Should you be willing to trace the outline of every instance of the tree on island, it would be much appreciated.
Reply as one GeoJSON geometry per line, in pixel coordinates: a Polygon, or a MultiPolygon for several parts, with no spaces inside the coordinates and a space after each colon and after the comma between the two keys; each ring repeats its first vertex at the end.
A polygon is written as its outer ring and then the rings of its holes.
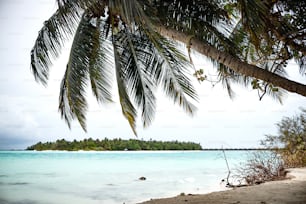
{"type": "Polygon", "coordinates": [[[88,150],[101,151],[118,151],[129,150],[133,151],[144,150],[155,150],[153,151],[160,150],[202,150],[201,145],[196,143],[190,142],[168,141],[158,141],[152,140],[148,141],[132,139],[126,140],[120,139],[113,139],[111,140],[106,138],[102,140],[89,138],[90,139],[85,139],[81,141],[77,141],[75,140],[71,142],[63,139],[52,142],[45,142],[47,143],[38,142],[38,143],[28,147],[27,150],[35,150],[39,151],[48,150],[63,150],[72,151],[85,150],[90,151],[88,150]]]}
{"type": "MultiPolygon", "coordinates": [[[[36,80],[45,85],[47,84],[52,59],[58,56],[64,43],[69,37],[74,35],[72,46],[64,77],[61,83],[59,109],[69,127],[72,120],[77,119],[82,127],[86,131],[85,115],[87,108],[85,93],[88,81],[98,102],[105,103],[111,102],[111,68],[115,68],[116,78],[122,111],[136,135],[135,124],[138,109],[140,110],[144,127],[149,125],[154,117],[155,107],[155,90],[159,85],[165,93],[189,113],[194,114],[195,106],[188,99],[197,100],[197,95],[187,75],[193,60],[184,56],[176,47],[176,43],[168,38],[186,43],[189,53],[192,48],[212,60],[218,73],[218,80],[222,82],[232,98],[233,94],[231,87],[232,82],[246,86],[251,86],[258,91],[260,99],[267,93],[280,101],[285,90],[306,96],[306,85],[288,79],[286,75],[286,68],[288,61],[293,59],[299,64],[301,74],[305,75],[306,66],[305,25],[305,13],[306,6],[304,1],[286,1],[282,0],[270,1],[252,0],[248,1],[242,0],[225,1],[221,0],[209,1],[137,0],[57,0],[58,8],[51,18],[45,22],[39,34],[31,53],[31,68],[36,80]]],[[[194,75],[201,81],[207,80],[203,70],[197,70],[194,75]]]]}

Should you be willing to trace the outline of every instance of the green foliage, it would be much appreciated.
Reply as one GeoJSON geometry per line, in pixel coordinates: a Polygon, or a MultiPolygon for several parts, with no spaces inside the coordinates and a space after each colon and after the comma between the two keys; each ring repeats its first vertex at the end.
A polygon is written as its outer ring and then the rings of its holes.
{"type": "MultiPolygon", "coordinates": [[[[192,63],[177,48],[177,44],[164,36],[160,35],[158,27],[162,25],[188,35],[187,47],[189,52],[192,47],[192,38],[200,39],[205,44],[213,47],[227,56],[233,56],[240,62],[254,65],[259,69],[263,69],[285,78],[286,74],[285,69],[289,60],[295,59],[300,66],[300,74],[305,74],[306,66],[305,31],[305,1],[285,1],[235,0],[227,1],[221,0],[207,1],[195,0],[191,1],[173,0],[57,0],[58,9],[44,24],[38,35],[31,53],[31,69],[36,80],[46,86],[53,59],[59,56],[66,39],[73,36],[73,42],[65,74],[61,83],[59,111],[69,126],[72,120],[77,120],[86,132],[86,114],[87,110],[86,91],[90,82],[92,91],[98,102],[112,102],[112,74],[116,74],[117,85],[122,112],[136,135],[136,116],[141,115],[144,127],[150,125],[154,118],[156,100],[155,93],[156,88],[160,87],[172,100],[180,105],[188,113],[192,115],[196,109],[189,99],[197,100],[197,94],[191,83],[188,69],[192,63]]],[[[261,81],[232,70],[230,65],[226,66],[225,59],[220,55],[217,59],[212,57],[211,60],[217,69],[218,79],[228,91],[230,97],[235,96],[230,83],[239,83],[247,87],[251,85],[258,93],[260,99],[267,94],[280,101],[285,91],[272,85],[274,80],[261,81]]],[[[194,73],[199,81],[208,80],[201,70],[194,73]]],[[[238,63],[233,61],[233,65],[238,63]]]]}
{"type": "Polygon", "coordinates": [[[196,70],[194,74],[192,75],[196,77],[199,82],[202,82],[208,78],[206,77],[208,76],[204,75],[204,70],[202,69],[198,69],[200,70],[196,70]]]}
{"type": "Polygon", "coordinates": [[[62,80],[60,92],[59,110],[70,129],[72,120],[77,120],[86,132],[86,116],[87,108],[86,93],[88,84],[90,83],[92,91],[98,102],[112,102],[112,74],[116,74],[117,85],[119,94],[119,99],[124,117],[127,119],[132,129],[136,135],[136,119],[140,110],[144,127],[149,126],[154,117],[156,99],[155,94],[156,87],[160,86],[170,98],[181,106],[188,114],[193,114],[196,109],[189,99],[197,99],[197,95],[188,76],[190,64],[186,58],[176,47],[176,43],[169,40],[158,33],[143,10],[143,5],[136,0],[125,1],[121,0],[104,1],[90,0],[57,0],[58,8],[54,15],[46,21],[38,36],[31,53],[31,69],[36,80],[46,85],[48,80],[52,59],[58,57],[66,39],[73,36],[73,41],[65,74],[62,80]]]}
{"type": "Polygon", "coordinates": [[[47,142],[45,143],[39,142],[36,144],[28,147],[27,150],[35,150],[39,151],[48,150],[61,150],[74,151],[83,150],[90,151],[88,150],[101,151],[118,151],[129,150],[133,151],[144,150],[202,150],[202,145],[191,142],[165,141],[167,142],[152,140],[148,141],[132,139],[126,140],[118,139],[114,139],[110,140],[106,138],[102,140],[89,138],[90,139],[85,139],[81,141],[67,141],[63,139],[52,142],[47,142]]]}
{"type": "MultiPolygon", "coordinates": [[[[218,0],[210,1],[204,1],[200,0],[188,1],[176,0],[178,1],[170,0],[151,0],[150,9],[150,10],[146,12],[156,11],[152,16],[157,16],[159,22],[170,27],[190,34],[200,38],[204,41],[221,49],[225,49],[230,48],[234,49],[234,45],[226,36],[226,29],[224,23],[230,24],[230,20],[229,18],[228,11],[222,8],[222,2],[218,0]],[[219,30],[223,29],[222,32],[219,30]]],[[[142,2],[146,2],[143,0],[139,1],[142,2]]]]}
{"type": "MultiPolygon", "coordinates": [[[[303,6],[306,4],[298,1],[281,1],[237,0],[225,1],[221,0],[211,1],[154,0],[146,1],[140,0],[141,4],[145,2],[148,4],[145,11],[154,20],[168,27],[200,40],[204,43],[211,45],[220,50],[238,58],[245,63],[251,64],[283,77],[287,77],[286,72],[287,65],[289,60],[295,59],[300,66],[301,70],[301,74],[305,74],[306,65],[305,48],[305,43],[303,40],[305,37],[305,14],[303,6]]],[[[221,60],[211,59],[217,70],[218,76],[218,82],[222,82],[223,85],[227,90],[231,99],[235,95],[231,87],[231,83],[238,83],[247,87],[254,87],[251,81],[258,80],[254,89],[258,92],[260,101],[264,96],[268,95],[282,103],[282,99],[286,93],[283,89],[273,86],[273,81],[266,81],[243,75],[238,72],[232,70],[231,67],[225,66],[220,57],[221,60]]],[[[189,53],[192,46],[190,43],[186,43],[189,53]]],[[[194,74],[200,82],[206,79],[203,77],[201,78],[194,74]]]]}
{"type": "Polygon", "coordinates": [[[262,141],[262,144],[269,148],[275,149],[275,151],[281,155],[285,163],[285,165],[289,167],[306,166],[306,109],[302,109],[300,114],[292,117],[286,117],[281,120],[277,125],[278,131],[278,135],[266,135],[266,139],[262,141]]]}

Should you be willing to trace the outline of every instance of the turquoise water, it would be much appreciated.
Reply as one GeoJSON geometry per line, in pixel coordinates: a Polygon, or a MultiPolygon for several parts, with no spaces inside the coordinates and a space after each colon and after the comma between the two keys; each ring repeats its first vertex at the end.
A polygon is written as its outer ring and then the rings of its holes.
{"type": "MultiPolygon", "coordinates": [[[[205,193],[218,190],[225,186],[219,182],[227,176],[227,169],[222,151],[201,151],[179,152],[175,151],[163,152],[69,152],[50,151],[45,152],[25,151],[0,151],[0,204],[99,204],[128,204],[135,203],[155,198],[175,196],[181,193],[205,193]],[[145,181],[138,180],[141,176],[146,177],[145,181]]],[[[246,152],[242,151],[227,151],[226,154],[230,166],[233,167],[246,159],[246,152]]]]}

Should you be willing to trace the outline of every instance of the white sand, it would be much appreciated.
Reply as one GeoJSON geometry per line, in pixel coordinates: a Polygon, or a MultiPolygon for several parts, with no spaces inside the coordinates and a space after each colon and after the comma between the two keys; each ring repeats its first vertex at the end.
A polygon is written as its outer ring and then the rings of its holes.
{"type": "Polygon", "coordinates": [[[306,168],[295,168],[293,169],[287,169],[290,171],[287,176],[291,179],[276,181],[268,182],[260,185],[245,187],[238,188],[231,190],[216,192],[208,194],[201,195],[197,195],[179,196],[172,198],[156,199],[142,203],[143,204],[210,204],[306,204],[306,168]]]}

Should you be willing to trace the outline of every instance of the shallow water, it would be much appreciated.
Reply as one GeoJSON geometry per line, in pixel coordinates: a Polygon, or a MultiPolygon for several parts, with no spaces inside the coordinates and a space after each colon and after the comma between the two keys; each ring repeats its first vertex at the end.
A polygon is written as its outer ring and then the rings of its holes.
{"type": "MultiPolygon", "coordinates": [[[[183,193],[204,193],[218,190],[225,185],[220,185],[220,181],[227,176],[227,169],[222,151],[187,151],[145,152],[141,151],[137,152],[69,152],[47,151],[43,152],[27,151],[0,151],[0,203],[5,204],[79,204],[127,204],[140,202],[154,198],[174,196],[183,193]],[[143,181],[138,179],[143,176],[147,179],[143,181]]],[[[247,153],[244,151],[227,151],[226,155],[230,166],[233,167],[237,164],[245,160],[247,153]]]]}

